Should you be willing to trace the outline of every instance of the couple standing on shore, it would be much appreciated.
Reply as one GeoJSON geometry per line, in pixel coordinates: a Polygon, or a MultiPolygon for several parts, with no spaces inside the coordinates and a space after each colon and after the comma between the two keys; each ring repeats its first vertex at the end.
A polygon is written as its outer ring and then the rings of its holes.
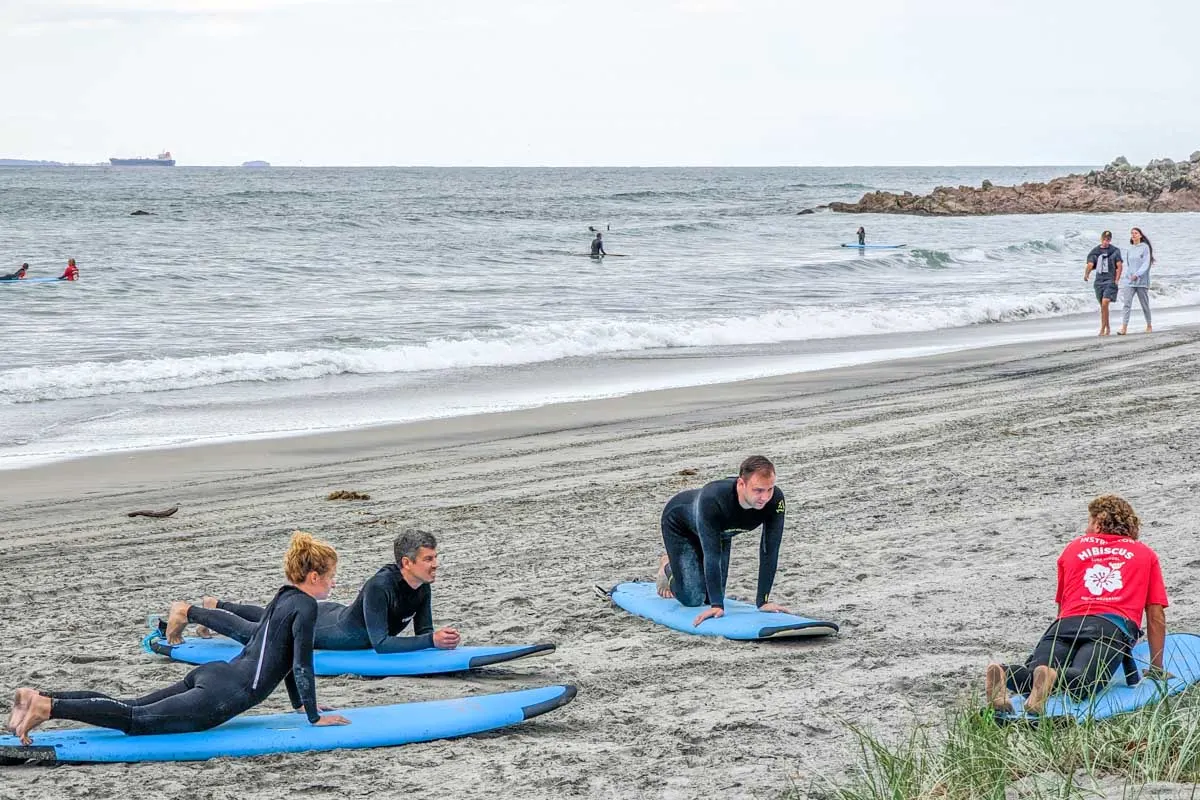
{"type": "Polygon", "coordinates": [[[1100,307],[1100,336],[1110,335],[1109,316],[1109,304],[1120,296],[1123,304],[1122,323],[1117,335],[1125,335],[1131,314],[1133,298],[1137,297],[1146,322],[1146,332],[1152,332],[1149,298],[1150,269],[1155,260],[1151,243],[1139,228],[1133,227],[1130,236],[1130,246],[1126,252],[1127,258],[1123,258],[1120,249],[1112,245],[1112,232],[1105,230],[1101,236],[1101,243],[1088,254],[1083,280],[1088,281],[1090,274],[1095,271],[1094,291],[1100,307]]]}

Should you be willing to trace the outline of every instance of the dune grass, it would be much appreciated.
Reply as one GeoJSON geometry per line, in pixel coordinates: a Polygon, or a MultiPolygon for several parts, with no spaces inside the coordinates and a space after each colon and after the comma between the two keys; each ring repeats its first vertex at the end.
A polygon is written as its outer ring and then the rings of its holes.
{"type": "Polygon", "coordinates": [[[1116,797],[1138,798],[1140,787],[1149,782],[1193,784],[1200,780],[1200,686],[1127,715],[1080,724],[1072,722],[1000,725],[977,697],[962,703],[940,725],[915,727],[897,743],[887,744],[868,731],[850,725],[857,739],[859,759],[845,779],[818,782],[792,791],[786,798],[825,798],[829,800],[1003,800],[1007,798],[1074,798],[1112,796],[1112,786],[1118,787],[1116,797]],[[1105,794],[1097,794],[1096,785],[1110,787],[1105,794]]]}

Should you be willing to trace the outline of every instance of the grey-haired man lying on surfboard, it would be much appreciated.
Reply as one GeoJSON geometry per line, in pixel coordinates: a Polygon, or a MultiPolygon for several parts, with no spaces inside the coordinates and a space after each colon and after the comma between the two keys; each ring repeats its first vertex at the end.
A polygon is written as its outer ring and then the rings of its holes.
{"type": "MultiPolygon", "coordinates": [[[[384,566],[366,582],[351,606],[330,602],[319,603],[314,632],[314,645],[317,649],[340,650],[374,649],[378,653],[399,653],[428,648],[455,649],[461,642],[460,632],[448,626],[434,631],[432,619],[431,588],[438,568],[437,543],[434,534],[411,528],[398,535],[393,544],[395,562],[384,566]],[[414,636],[399,636],[411,620],[414,636]]],[[[253,636],[264,611],[260,606],[233,603],[206,596],[202,609],[182,602],[172,604],[166,632],[169,645],[183,642],[183,632],[189,621],[244,643],[253,636]]]]}
{"type": "Polygon", "coordinates": [[[767,601],[776,572],[785,519],[784,493],[775,485],[776,473],[773,463],[764,456],[752,456],[742,461],[738,477],[710,482],[701,488],[679,492],[667,502],[661,518],[661,528],[666,554],[661,558],[656,583],[659,596],[676,599],[684,606],[695,607],[708,603],[711,607],[698,614],[693,624],[724,616],[724,598],[733,536],[762,526],[756,605],[760,611],[790,613],[784,607],[767,601]]]}

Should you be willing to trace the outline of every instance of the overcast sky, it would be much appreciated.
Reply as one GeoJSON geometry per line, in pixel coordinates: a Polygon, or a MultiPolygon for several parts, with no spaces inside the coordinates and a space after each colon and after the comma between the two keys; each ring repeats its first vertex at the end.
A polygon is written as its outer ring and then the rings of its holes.
{"type": "Polygon", "coordinates": [[[0,156],[92,162],[171,149],[181,164],[235,164],[250,159],[311,165],[737,165],[968,164],[1101,164],[1122,153],[1137,164],[1155,156],[1185,157],[1200,146],[1199,1],[1145,0],[1139,4],[1101,0],[551,0],[0,0],[0,156]]]}

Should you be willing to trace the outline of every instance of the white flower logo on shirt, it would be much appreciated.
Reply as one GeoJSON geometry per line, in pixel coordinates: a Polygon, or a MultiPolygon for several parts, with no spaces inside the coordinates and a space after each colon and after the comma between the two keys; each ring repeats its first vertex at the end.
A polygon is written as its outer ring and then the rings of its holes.
{"type": "Polygon", "coordinates": [[[1123,588],[1123,582],[1120,570],[1123,564],[1119,564],[1113,567],[1097,564],[1087,569],[1084,576],[1084,584],[1092,595],[1098,596],[1106,592],[1113,592],[1123,588]]]}

